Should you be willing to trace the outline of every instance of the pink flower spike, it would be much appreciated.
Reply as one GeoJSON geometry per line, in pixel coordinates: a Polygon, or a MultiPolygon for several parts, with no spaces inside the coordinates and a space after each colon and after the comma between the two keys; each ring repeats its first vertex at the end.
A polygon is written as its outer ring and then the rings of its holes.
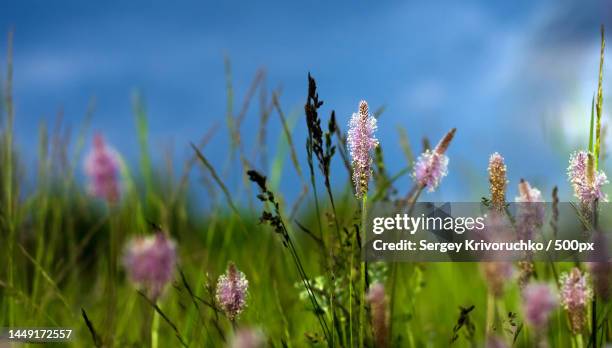
{"type": "Polygon", "coordinates": [[[449,160],[447,156],[430,150],[427,150],[420,155],[414,165],[413,173],[413,177],[418,184],[424,187],[426,187],[429,192],[433,192],[438,186],[443,178],[447,175],[448,171],[447,169],[449,160]]]}
{"type": "Polygon", "coordinates": [[[162,232],[159,232],[154,235],[143,237],[134,237],[128,244],[126,248],[123,261],[129,277],[132,282],[138,287],[143,289],[151,299],[155,301],[162,293],[167,284],[171,282],[174,275],[177,259],[175,243],[162,232]]]}
{"type": "Polygon", "coordinates": [[[105,143],[104,139],[101,134],[96,134],[94,138],[94,146],[85,159],[85,171],[88,176],[90,181],[88,190],[93,196],[107,200],[109,202],[114,202],[118,200],[119,196],[119,166],[120,162],[119,157],[115,151],[105,143]]]}
{"type": "Polygon", "coordinates": [[[389,320],[388,303],[386,297],[384,285],[380,283],[375,283],[369,287],[366,299],[369,304],[370,304],[373,335],[376,343],[376,347],[387,347],[387,344],[389,332],[389,320]]]}
{"type": "Polygon", "coordinates": [[[485,280],[487,283],[490,292],[497,298],[501,298],[504,292],[505,287],[507,283],[511,280],[515,272],[514,268],[511,262],[498,261],[496,262],[486,262],[481,264],[481,266],[485,280]]]}
{"type": "Polygon", "coordinates": [[[526,322],[537,330],[543,330],[547,324],[551,313],[558,306],[558,301],[557,296],[549,285],[544,283],[530,283],[523,289],[523,308],[526,322]]]}
{"type": "Polygon", "coordinates": [[[417,184],[431,192],[432,192],[438,187],[442,180],[448,173],[448,164],[449,160],[445,153],[456,132],[456,128],[453,128],[444,136],[433,150],[427,150],[419,156],[414,164],[412,176],[417,184]]]}
{"type": "Polygon", "coordinates": [[[241,328],[236,331],[234,336],[231,341],[230,348],[262,348],[265,346],[266,340],[265,336],[262,331],[258,329],[245,328],[241,328]]]}
{"type": "Polygon", "coordinates": [[[532,203],[543,202],[543,198],[540,190],[536,188],[531,186],[525,179],[521,179],[519,186],[519,195],[515,199],[516,202],[521,203],[532,203]]]}
{"type": "Polygon", "coordinates": [[[589,161],[589,157],[593,157],[588,152],[582,151],[574,152],[570,157],[569,166],[567,170],[568,178],[574,189],[574,196],[579,199],[582,204],[589,205],[596,200],[603,202],[608,202],[608,197],[602,190],[602,186],[609,182],[606,175],[603,171],[597,171],[593,168],[592,159],[589,161]]]}
{"type": "Polygon", "coordinates": [[[605,301],[609,300],[612,287],[612,259],[610,256],[608,248],[608,239],[605,234],[600,231],[596,231],[591,240],[595,244],[595,249],[592,254],[590,262],[587,262],[587,268],[592,276],[593,284],[596,294],[602,298],[605,301]]]}
{"type": "Polygon", "coordinates": [[[498,336],[488,336],[486,342],[485,347],[488,348],[509,348],[510,346],[506,343],[502,337],[498,336]]]}
{"type": "Polygon", "coordinates": [[[372,163],[371,153],[379,143],[374,134],[377,129],[377,122],[375,118],[370,115],[367,102],[363,100],[359,102],[359,109],[358,113],[353,113],[349,123],[349,128],[347,138],[347,142],[352,159],[353,169],[353,180],[357,199],[362,197],[368,192],[368,186],[372,171],[371,167],[372,163]]]}
{"type": "Polygon", "coordinates": [[[582,274],[578,268],[574,268],[568,273],[562,274],[559,281],[560,283],[560,291],[561,303],[563,307],[567,312],[570,320],[570,328],[573,333],[577,334],[581,332],[584,326],[586,318],[588,305],[593,296],[592,289],[588,284],[586,274],[582,274]]]}
{"type": "Polygon", "coordinates": [[[235,265],[230,262],[225,274],[220,276],[217,283],[216,298],[221,308],[225,313],[230,321],[233,321],[237,318],[247,305],[248,287],[248,281],[243,273],[237,269],[235,265]]]}
{"type": "Polygon", "coordinates": [[[519,184],[519,195],[515,199],[518,211],[516,220],[516,226],[518,238],[522,240],[533,240],[535,233],[535,231],[543,225],[545,214],[545,208],[541,192],[536,188],[531,187],[529,183],[522,178],[519,184]]]}

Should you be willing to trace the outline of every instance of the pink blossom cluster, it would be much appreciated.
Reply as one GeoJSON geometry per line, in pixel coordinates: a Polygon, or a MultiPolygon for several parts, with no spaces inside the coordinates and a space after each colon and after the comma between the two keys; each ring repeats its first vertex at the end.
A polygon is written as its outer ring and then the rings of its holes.
{"type": "Polygon", "coordinates": [[[349,127],[347,141],[353,165],[353,181],[357,197],[360,198],[368,192],[368,184],[372,171],[371,167],[372,161],[371,152],[379,143],[374,134],[377,129],[377,123],[375,118],[371,116],[368,110],[368,105],[366,101],[362,100],[359,104],[359,109],[358,113],[353,113],[349,123],[349,127]]]}
{"type": "Polygon", "coordinates": [[[115,202],[119,197],[119,166],[120,162],[119,157],[115,151],[106,144],[102,135],[98,134],[94,137],[94,147],[87,156],[85,160],[85,171],[90,180],[89,191],[93,196],[104,199],[110,202],[115,202]]]}
{"type": "Polygon", "coordinates": [[[587,308],[589,302],[592,298],[593,294],[591,288],[588,284],[586,274],[583,274],[578,268],[574,268],[568,273],[562,274],[559,281],[560,283],[560,297],[563,308],[567,311],[570,321],[570,327],[573,333],[580,333],[585,323],[587,308]]]}
{"type": "Polygon", "coordinates": [[[553,289],[547,283],[530,283],[523,289],[523,308],[526,322],[537,330],[543,330],[546,326],[552,312],[558,305],[558,299],[553,289]]]}
{"type": "Polygon", "coordinates": [[[593,156],[584,151],[579,151],[574,153],[570,156],[569,165],[567,171],[569,180],[573,187],[575,197],[579,199],[581,203],[589,205],[596,200],[603,202],[607,202],[608,198],[606,194],[602,191],[602,185],[609,183],[606,174],[602,171],[596,171],[593,166],[593,156]]]}
{"type": "Polygon", "coordinates": [[[247,303],[248,287],[248,281],[245,275],[236,268],[235,264],[231,263],[228,266],[226,273],[220,276],[217,283],[216,294],[217,301],[224,312],[231,321],[235,320],[245,308],[247,303]]]}
{"type": "Polygon", "coordinates": [[[154,300],[158,298],[162,293],[166,285],[172,281],[176,266],[177,259],[176,246],[175,242],[168,237],[163,232],[159,232],[154,235],[143,237],[139,236],[132,239],[126,247],[123,261],[130,280],[138,286],[144,289],[149,297],[154,300]]]}

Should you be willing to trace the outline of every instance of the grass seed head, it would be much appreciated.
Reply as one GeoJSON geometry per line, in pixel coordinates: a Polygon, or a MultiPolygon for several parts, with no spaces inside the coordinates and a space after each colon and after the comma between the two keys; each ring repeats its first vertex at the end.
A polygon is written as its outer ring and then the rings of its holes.
{"type": "Polygon", "coordinates": [[[499,153],[495,152],[490,156],[488,168],[491,198],[491,202],[494,209],[501,212],[505,206],[505,198],[507,182],[506,172],[507,170],[504,159],[499,153]]]}

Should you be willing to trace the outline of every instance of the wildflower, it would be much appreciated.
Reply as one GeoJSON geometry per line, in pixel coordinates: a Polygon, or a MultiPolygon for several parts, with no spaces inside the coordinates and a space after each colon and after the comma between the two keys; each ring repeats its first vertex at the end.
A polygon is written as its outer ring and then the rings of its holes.
{"type": "Polygon", "coordinates": [[[518,239],[529,240],[533,239],[535,229],[541,227],[543,223],[545,214],[543,200],[541,192],[537,188],[532,188],[528,182],[521,178],[519,185],[519,195],[514,199],[518,203],[517,226],[518,239]]]}
{"type": "Polygon", "coordinates": [[[174,273],[177,259],[175,243],[162,232],[159,232],[154,235],[145,237],[134,237],[128,244],[126,248],[123,261],[129,277],[136,285],[144,289],[152,300],[156,300],[162,293],[166,285],[172,280],[174,273]]]}
{"type": "Polygon", "coordinates": [[[591,276],[592,274],[594,288],[598,296],[605,300],[609,300],[612,287],[612,261],[610,258],[608,250],[608,241],[604,233],[597,231],[594,235],[592,240],[595,249],[591,256],[591,261],[586,263],[591,276]]]}
{"type": "Polygon", "coordinates": [[[585,323],[587,308],[588,303],[593,296],[591,288],[587,285],[587,277],[578,268],[574,268],[568,273],[562,274],[559,281],[560,283],[560,293],[561,303],[563,307],[568,313],[571,331],[575,334],[580,333],[585,323]]]}
{"type": "Polygon", "coordinates": [[[217,283],[216,298],[218,302],[230,321],[234,321],[246,307],[246,303],[248,292],[248,281],[243,273],[237,269],[235,265],[230,262],[225,274],[220,276],[217,283]]]}
{"type": "Polygon", "coordinates": [[[418,157],[414,165],[413,173],[412,175],[416,182],[423,187],[427,187],[429,192],[433,192],[439,185],[443,177],[445,177],[448,173],[448,164],[449,160],[445,153],[457,129],[454,128],[447,133],[433,150],[427,150],[418,157]]]}
{"type": "Polygon", "coordinates": [[[519,185],[519,196],[516,197],[516,202],[527,203],[539,202],[543,202],[541,191],[536,188],[531,187],[529,183],[522,178],[519,185]]]}
{"type": "Polygon", "coordinates": [[[507,181],[506,174],[506,166],[504,162],[504,159],[499,153],[495,152],[490,156],[488,168],[490,186],[491,202],[494,209],[501,212],[505,206],[505,197],[507,181]]]}
{"type": "Polygon", "coordinates": [[[602,185],[609,183],[606,174],[602,171],[595,171],[594,164],[594,158],[592,154],[584,151],[579,151],[574,153],[570,156],[569,165],[567,171],[569,180],[573,187],[575,197],[579,199],[582,204],[589,205],[596,200],[603,202],[607,202],[608,198],[606,194],[602,192],[602,185]]]}
{"type": "MultiPolygon", "coordinates": [[[[494,211],[486,215],[484,222],[484,228],[480,231],[475,231],[477,237],[491,243],[497,243],[514,242],[516,238],[514,228],[511,222],[506,215],[494,211]]],[[[515,252],[508,250],[489,250],[482,252],[483,260],[490,261],[506,261],[514,258],[515,252]]]]}
{"type": "Polygon", "coordinates": [[[487,338],[485,346],[487,348],[509,348],[509,345],[504,341],[503,337],[490,335],[487,338]]]}
{"type": "Polygon", "coordinates": [[[116,201],[119,197],[119,185],[118,181],[119,165],[120,161],[116,152],[106,144],[102,136],[98,133],[94,138],[94,147],[85,159],[85,172],[90,177],[89,192],[94,196],[105,199],[110,202],[116,201]]]}
{"type": "Polygon", "coordinates": [[[374,134],[377,128],[376,119],[369,114],[367,101],[362,100],[359,104],[359,109],[358,113],[353,113],[349,125],[347,141],[353,162],[353,181],[355,186],[356,196],[360,198],[367,193],[369,180],[372,172],[371,165],[372,163],[371,152],[379,143],[374,134]]]}
{"type": "Polygon", "coordinates": [[[373,335],[376,343],[375,347],[386,347],[389,328],[389,321],[388,304],[386,299],[384,286],[380,283],[374,283],[369,290],[366,299],[370,305],[373,335]]]}
{"type": "Polygon", "coordinates": [[[544,283],[530,283],[523,289],[523,307],[525,314],[525,321],[535,329],[539,331],[543,330],[546,326],[551,312],[555,309],[558,304],[557,297],[549,285],[544,283]]]}
{"type": "Polygon", "coordinates": [[[242,328],[237,330],[231,341],[230,348],[260,348],[265,346],[265,337],[261,330],[255,329],[242,328]]]}
{"type": "Polygon", "coordinates": [[[441,179],[447,175],[447,168],[449,160],[447,156],[430,150],[427,150],[420,155],[414,165],[413,176],[420,186],[427,187],[429,192],[433,192],[441,182],[441,179]]]}
{"type": "Polygon", "coordinates": [[[612,262],[608,261],[596,261],[587,263],[588,268],[593,277],[593,281],[595,289],[597,293],[602,299],[606,300],[610,298],[612,267],[612,262]]]}
{"type": "Polygon", "coordinates": [[[503,296],[504,288],[506,284],[512,277],[514,273],[514,269],[511,262],[486,262],[481,264],[483,274],[486,282],[487,282],[489,290],[496,298],[500,298],[503,296]]]}

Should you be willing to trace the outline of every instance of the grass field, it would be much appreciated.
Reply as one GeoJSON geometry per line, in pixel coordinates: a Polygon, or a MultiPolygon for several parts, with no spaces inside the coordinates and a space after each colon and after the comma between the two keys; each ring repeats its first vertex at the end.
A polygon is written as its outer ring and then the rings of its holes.
{"type": "MultiPolygon", "coordinates": [[[[320,109],[314,78],[303,88],[308,101],[297,126],[308,128],[308,139],[293,138],[293,129],[274,92],[259,116],[262,130],[270,117],[278,117],[283,127],[281,150],[271,154],[272,170],[261,170],[245,147],[266,148],[260,144],[242,144],[241,124],[245,116],[234,104],[231,78],[228,73],[227,129],[203,130],[203,141],[192,143],[192,154],[178,174],[171,165],[156,167],[149,143],[145,107],[137,97],[133,103],[141,156],[138,163],[128,163],[102,139],[97,154],[88,124],[95,113],[87,113],[72,137],[61,126],[39,125],[37,168],[29,168],[22,163],[17,144],[31,139],[14,139],[13,127],[20,120],[13,110],[11,51],[2,95],[0,233],[0,327],[65,327],[75,329],[71,343],[55,343],[48,346],[101,347],[214,347],[218,346],[253,347],[355,346],[426,347],[466,346],[571,347],[603,346],[612,340],[611,305],[597,290],[592,300],[577,307],[585,316],[579,331],[572,332],[567,310],[555,305],[543,327],[534,327],[526,318],[523,287],[515,277],[503,280],[504,293],[496,297],[480,263],[428,263],[368,264],[367,271],[359,252],[365,208],[384,200],[413,204],[428,185],[416,180],[412,192],[396,192],[393,184],[398,180],[412,180],[413,163],[398,173],[387,173],[381,149],[398,145],[379,140],[379,147],[365,149],[372,168],[371,179],[368,168],[356,179],[366,186],[363,198],[356,199],[352,182],[338,182],[331,168],[339,167],[351,177],[357,163],[347,147],[347,119],[329,113],[333,105],[320,109]],[[151,237],[156,233],[176,243],[176,263],[166,260],[145,269],[145,274],[135,278],[129,258],[135,238],[151,237]],[[248,279],[245,307],[238,303],[235,318],[224,302],[238,301],[240,289],[230,286],[230,299],[218,297],[218,278],[227,271],[230,261],[248,279]],[[226,155],[236,159],[237,167],[213,167],[208,160],[211,134],[225,131],[233,142],[226,155]],[[299,197],[290,201],[276,189],[278,181],[289,175],[300,178],[299,197]],[[243,185],[238,190],[226,187],[225,179],[230,171],[243,172],[243,185]],[[87,181],[81,180],[84,159],[102,155],[107,162],[86,169],[87,181]],[[158,297],[149,284],[137,281],[149,277],[164,284],[158,297]],[[36,187],[23,188],[23,178],[35,171],[36,187]],[[167,284],[155,275],[166,266],[172,271],[167,284]],[[307,159],[299,158],[296,149],[307,143],[307,159]],[[374,284],[381,284],[382,296],[372,291],[374,284]],[[208,192],[207,197],[194,197],[193,192],[208,192]],[[282,161],[292,164],[283,173],[282,161]]],[[[600,142],[602,106],[601,77],[591,121],[590,173],[605,170],[600,142]]],[[[545,283],[556,289],[558,274],[569,272],[574,263],[534,263],[536,278],[527,276],[526,283],[545,283]]],[[[424,144],[423,152],[444,154],[434,138],[431,145],[424,144]]],[[[243,104],[248,105],[259,86],[257,76],[243,104]]],[[[494,202],[499,192],[490,194],[484,182],[482,196],[494,202]]],[[[461,124],[452,142],[461,142],[461,124]]],[[[452,146],[451,138],[441,141],[442,147],[452,146]]],[[[542,192],[545,201],[552,201],[552,193],[542,192]]],[[[407,146],[408,157],[419,158],[407,146]]],[[[580,263],[581,272],[593,269],[580,263]]],[[[547,220],[541,229],[551,228],[547,220]]]]}

